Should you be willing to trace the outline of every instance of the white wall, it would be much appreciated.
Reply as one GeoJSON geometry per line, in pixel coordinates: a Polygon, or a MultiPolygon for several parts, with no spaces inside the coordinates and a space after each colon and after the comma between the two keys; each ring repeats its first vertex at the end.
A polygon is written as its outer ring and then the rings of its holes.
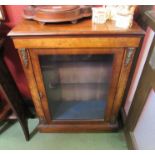
{"type": "Polygon", "coordinates": [[[133,133],[134,136],[136,141],[137,149],[155,149],[155,94],[154,90],[151,90],[146,103],[140,117],[136,126],[133,133]]]}

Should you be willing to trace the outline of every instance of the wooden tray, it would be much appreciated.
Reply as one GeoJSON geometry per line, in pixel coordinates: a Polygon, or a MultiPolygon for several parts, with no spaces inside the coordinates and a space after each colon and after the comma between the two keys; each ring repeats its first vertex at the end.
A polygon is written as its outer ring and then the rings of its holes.
{"type": "Polygon", "coordinates": [[[62,22],[71,21],[72,23],[76,23],[78,19],[86,17],[90,17],[92,13],[91,12],[91,6],[73,5],[52,5],[49,5],[45,6],[27,6],[24,10],[24,18],[28,19],[32,19],[38,21],[43,24],[46,23],[53,23],[62,22]]]}

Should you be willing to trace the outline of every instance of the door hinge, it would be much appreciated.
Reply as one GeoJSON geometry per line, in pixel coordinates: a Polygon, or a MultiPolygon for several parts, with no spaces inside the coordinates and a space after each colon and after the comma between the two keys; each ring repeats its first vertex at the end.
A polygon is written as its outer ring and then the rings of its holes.
{"type": "Polygon", "coordinates": [[[27,67],[28,65],[28,56],[27,52],[25,48],[21,48],[20,50],[21,54],[21,56],[24,66],[27,67]]]}

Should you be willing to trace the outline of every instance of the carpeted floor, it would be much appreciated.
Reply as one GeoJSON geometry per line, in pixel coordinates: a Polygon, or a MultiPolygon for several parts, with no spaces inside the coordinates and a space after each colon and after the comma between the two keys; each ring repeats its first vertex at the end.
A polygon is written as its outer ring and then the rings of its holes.
{"type": "Polygon", "coordinates": [[[91,150],[109,150],[113,149],[122,150],[127,149],[127,146],[124,135],[122,131],[114,133],[37,133],[33,132],[38,122],[36,119],[31,119],[30,118],[29,123],[30,132],[32,132],[32,136],[29,142],[26,142],[20,126],[18,122],[17,122],[12,125],[6,130],[4,132],[0,133],[0,149],[30,149],[28,150],[36,149],[40,149],[59,150],[74,150],[72,149],[82,150],[86,149],[86,150],[90,149],[91,150]]]}

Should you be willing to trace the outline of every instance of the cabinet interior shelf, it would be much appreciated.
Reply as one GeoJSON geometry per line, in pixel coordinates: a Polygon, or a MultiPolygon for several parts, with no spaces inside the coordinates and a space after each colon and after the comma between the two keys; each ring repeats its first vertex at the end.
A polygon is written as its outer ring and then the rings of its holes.
{"type": "Polygon", "coordinates": [[[103,100],[92,100],[88,101],[78,101],[60,102],[56,102],[52,104],[51,108],[55,108],[54,109],[52,116],[53,120],[87,120],[92,119],[90,120],[99,119],[104,119],[104,113],[106,102],[103,100]]]}

